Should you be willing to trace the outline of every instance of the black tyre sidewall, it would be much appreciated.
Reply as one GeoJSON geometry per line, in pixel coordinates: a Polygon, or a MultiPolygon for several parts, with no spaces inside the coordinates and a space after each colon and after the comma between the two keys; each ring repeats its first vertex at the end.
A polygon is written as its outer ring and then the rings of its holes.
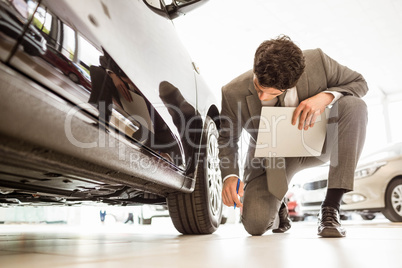
{"type": "Polygon", "coordinates": [[[79,77],[75,74],[71,72],[68,74],[68,76],[72,82],[73,81],[75,83],[79,83],[79,77]]]}
{"type": "Polygon", "coordinates": [[[402,216],[401,216],[397,213],[392,205],[391,196],[392,198],[392,193],[397,186],[402,185],[402,178],[398,178],[393,180],[392,180],[390,184],[388,185],[385,196],[385,209],[383,212],[384,216],[388,219],[393,222],[402,222],[402,216]]]}
{"type": "MultiPolygon", "coordinates": [[[[184,234],[210,234],[216,231],[220,224],[222,216],[223,204],[221,199],[216,215],[213,214],[210,202],[211,197],[210,193],[208,177],[208,148],[211,135],[218,137],[218,132],[215,123],[211,118],[207,117],[205,121],[202,137],[202,145],[199,152],[195,178],[195,187],[193,192],[188,194],[181,193],[171,194],[167,198],[170,216],[175,227],[178,231],[184,234]]],[[[222,178],[220,178],[220,183],[222,183],[222,178]]]]}
{"type": "Polygon", "coordinates": [[[363,220],[369,221],[375,219],[376,216],[372,214],[365,215],[363,214],[361,215],[360,215],[363,220]]]}

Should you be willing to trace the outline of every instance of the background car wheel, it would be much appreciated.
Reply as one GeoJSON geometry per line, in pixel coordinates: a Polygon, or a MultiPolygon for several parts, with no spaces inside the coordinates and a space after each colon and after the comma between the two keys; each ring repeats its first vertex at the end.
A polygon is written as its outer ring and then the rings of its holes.
{"type": "Polygon", "coordinates": [[[371,220],[375,219],[376,215],[374,214],[362,214],[359,216],[361,216],[363,220],[371,220]]]}
{"type": "Polygon", "coordinates": [[[73,81],[75,83],[79,83],[79,79],[77,75],[73,73],[69,73],[68,76],[72,82],[73,81]]]}
{"type": "Polygon", "coordinates": [[[292,220],[291,221],[295,222],[304,221],[305,217],[303,216],[290,216],[288,217],[292,220]]]}
{"type": "Polygon", "coordinates": [[[340,213],[340,219],[343,221],[351,219],[350,218],[350,216],[348,214],[340,213]]]}
{"type": "Polygon", "coordinates": [[[152,218],[148,219],[142,218],[140,217],[138,220],[139,224],[144,225],[151,225],[152,223],[152,218]]]}
{"type": "Polygon", "coordinates": [[[37,48],[33,47],[30,45],[23,45],[23,48],[26,53],[33,56],[41,56],[40,50],[37,48]]]}
{"type": "Polygon", "coordinates": [[[388,186],[386,191],[385,200],[385,209],[383,212],[384,216],[388,219],[393,222],[401,222],[402,220],[402,178],[397,178],[392,181],[388,186]]]}
{"type": "Polygon", "coordinates": [[[205,130],[202,136],[202,143],[201,154],[197,165],[196,180],[196,184],[193,193],[189,194],[173,194],[168,196],[168,205],[169,211],[173,224],[178,231],[184,234],[211,234],[218,228],[221,222],[223,205],[222,200],[222,180],[219,167],[218,148],[218,131],[215,124],[211,118],[206,117],[205,130]]]}

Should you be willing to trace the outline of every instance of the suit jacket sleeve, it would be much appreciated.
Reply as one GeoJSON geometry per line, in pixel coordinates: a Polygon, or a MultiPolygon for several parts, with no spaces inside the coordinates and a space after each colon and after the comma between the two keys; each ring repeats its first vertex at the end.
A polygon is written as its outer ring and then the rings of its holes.
{"type": "Polygon", "coordinates": [[[328,56],[320,49],[318,49],[320,54],[326,77],[327,81],[327,91],[334,91],[342,93],[344,95],[350,95],[358,97],[363,97],[367,93],[368,89],[367,83],[361,74],[357,72],[352,70],[347,67],[340,64],[328,56]]]}
{"type": "Polygon", "coordinates": [[[241,116],[236,114],[236,109],[237,108],[233,109],[230,104],[236,103],[236,101],[230,101],[230,98],[233,98],[228,91],[224,86],[222,89],[222,108],[220,116],[221,126],[219,133],[219,137],[218,141],[219,145],[219,152],[220,166],[222,178],[232,174],[239,176],[239,150],[238,143],[241,133],[242,129],[240,120],[241,116]]]}

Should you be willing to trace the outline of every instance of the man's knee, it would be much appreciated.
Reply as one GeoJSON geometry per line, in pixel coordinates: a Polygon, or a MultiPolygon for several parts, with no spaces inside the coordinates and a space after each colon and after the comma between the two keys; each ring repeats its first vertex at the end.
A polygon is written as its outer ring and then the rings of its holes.
{"type": "Polygon", "coordinates": [[[242,222],[246,230],[249,234],[257,236],[264,234],[268,230],[273,227],[275,219],[278,213],[281,203],[276,197],[269,193],[267,186],[266,174],[265,173],[260,176],[250,181],[246,184],[244,194],[243,201],[242,222]]]}
{"type": "Polygon", "coordinates": [[[272,196],[264,201],[269,201],[262,206],[256,203],[252,204],[252,202],[244,202],[242,218],[242,222],[246,231],[250,234],[254,236],[258,236],[263,234],[270,229],[275,228],[278,223],[275,221],[277,217],[279,209],[281,203],[272,196]]]}
{"type": "Polygon", "coordinates": [[[267,231],[273,227],[274,221],[270,221],[261,217],[254,217],[254,218],[242,216],[242,222],[245,229],[250,235],[255,236],[260,236],[264,234],[267,231]]]}
{"type": "Polygon", "coordinates": [[[367,107],[366,103],[360,98],[352,96],[346,96],[341,98],[337,101],[338,111],[339,114],[342,115],[355,118],[363,119],[367,119],[367,113],[368,115],[367,107]]]}

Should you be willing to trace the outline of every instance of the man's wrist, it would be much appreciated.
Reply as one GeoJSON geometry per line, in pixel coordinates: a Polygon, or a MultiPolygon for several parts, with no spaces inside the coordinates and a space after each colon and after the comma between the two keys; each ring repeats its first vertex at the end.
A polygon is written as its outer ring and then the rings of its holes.
{"type": "Polygon", "coordinates": [[[223,184],[228,178],[233,177],[239,178],[240,177],[236,174],[230,174],[226,176],[223,178],[223,184]]]}
{"type": "Polygon", "coordinates": [[[332,95],[333,97],[332,101],[327,105],[332,105],[343,96],[343,94],[339,92],[333,91],[324,91],[321,93],[328,93],[332,95]]]}

